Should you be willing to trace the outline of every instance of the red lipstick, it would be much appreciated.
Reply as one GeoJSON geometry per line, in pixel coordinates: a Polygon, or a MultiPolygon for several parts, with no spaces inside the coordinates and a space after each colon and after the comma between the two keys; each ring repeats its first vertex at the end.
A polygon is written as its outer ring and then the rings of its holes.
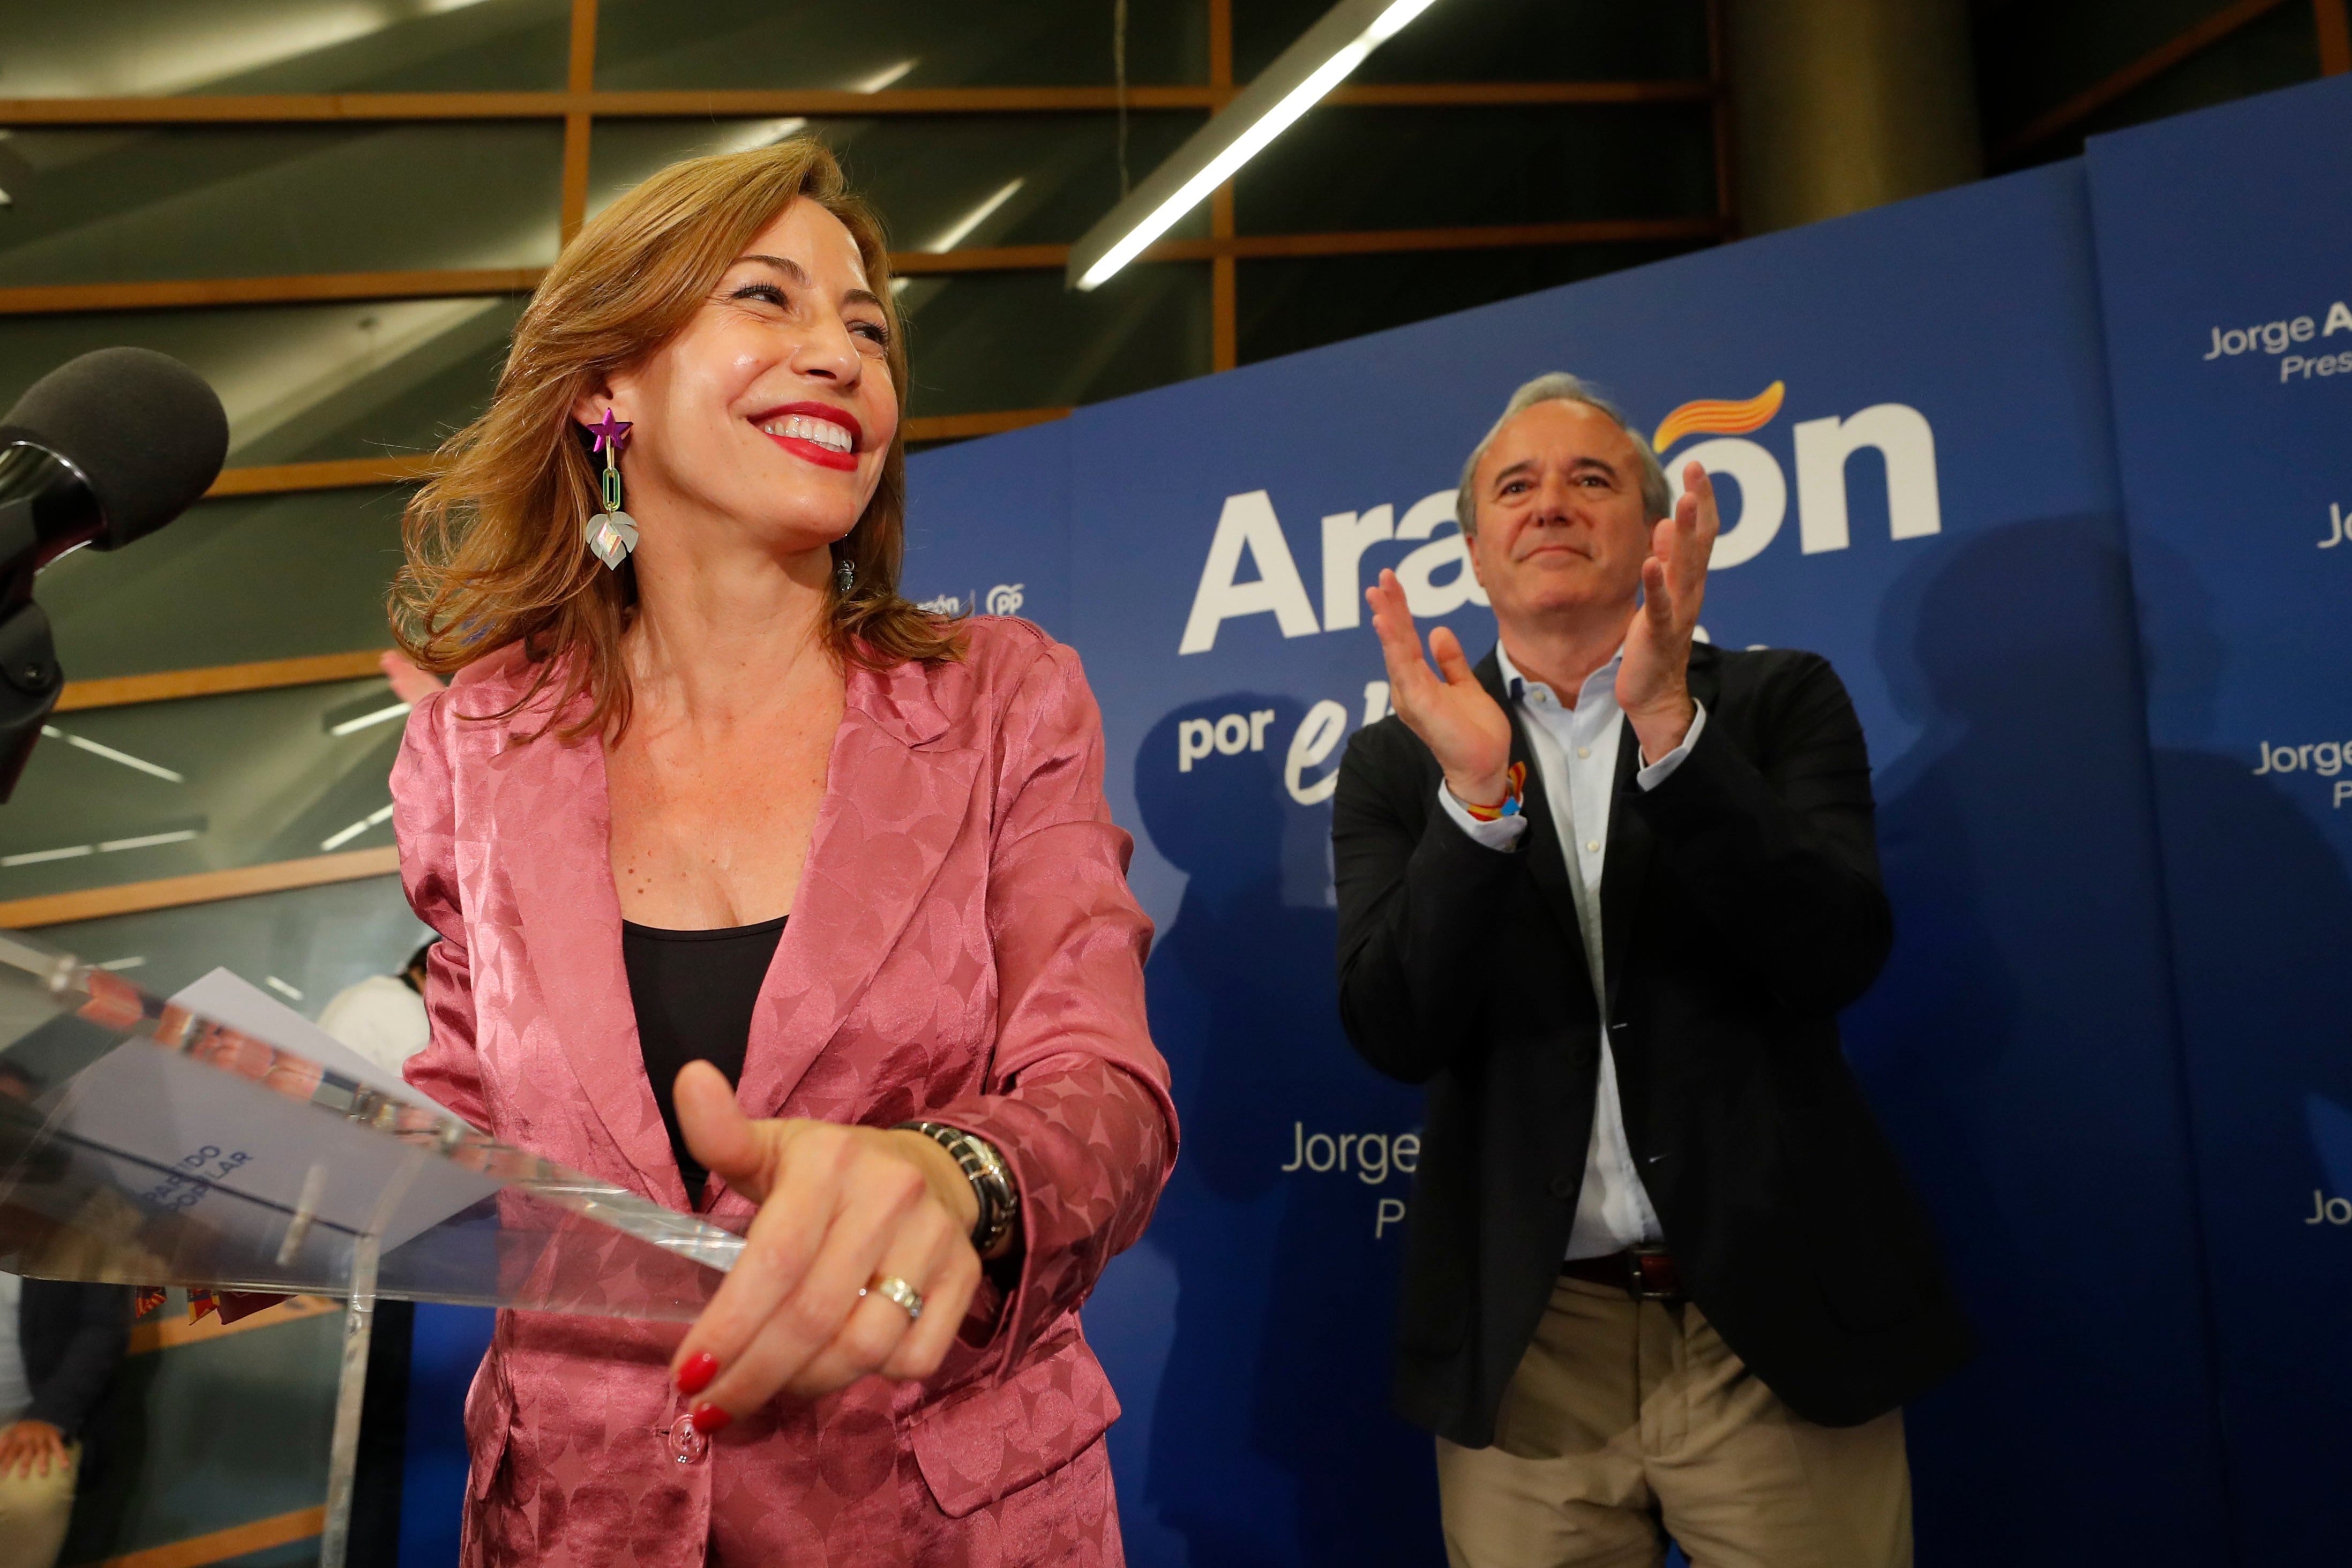
{"type": "Polygon", "coordinates": [[[855,471],[857,455],[864,444],[863,427],[854,415],[835,406],[814,402],[801,402],[775,407],[753,416],[751,423],[777,445],[816,465],[838,471],[855,471]],[[785,427],[793,419],[834,428],[847,435],[848,447],[845,450],[807,435],[783,434],[769,426],[785,427]]]}

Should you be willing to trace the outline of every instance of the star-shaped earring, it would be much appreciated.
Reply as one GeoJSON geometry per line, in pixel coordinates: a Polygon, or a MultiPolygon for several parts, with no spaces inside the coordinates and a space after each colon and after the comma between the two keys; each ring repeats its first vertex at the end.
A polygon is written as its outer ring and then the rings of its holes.
{"type": "Polygon", "coordinates": [[[593,452],[604,452],[609,449],[616,452],[625,446],[628,432],[632,427],[632,422],[617,421],[612,408],[608,406],[598,423],[585,427],[593,436],[593,452]]]}

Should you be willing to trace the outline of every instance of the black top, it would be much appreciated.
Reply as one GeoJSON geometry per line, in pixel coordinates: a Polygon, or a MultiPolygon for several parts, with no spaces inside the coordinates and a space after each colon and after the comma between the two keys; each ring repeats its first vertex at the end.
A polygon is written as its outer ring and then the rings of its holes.
{"type": "Polygon", "coordinates": [[[679,1127],[672,1092],[677,1074],[687,1062],[701,1059],[718,1067],[732,1085],[740,1082],[753,1008],[789,916],[782,916],[754,925],[701,930],[668,930],[623,922],[624,956],[646,1072],[691,1202],[700,1207],[707,1172],[688,1153],[679,1127]]]}
{"type": "MultiPolygon", "coordinates": [[[[1626,1137],[1681,1277],[1711,1325],[1759,1379],[1802,1417],[1829,1426],[1858,1425],[1917,1396],[1967,1359],[1971,1341],[1928,1223],[1841,1051],[1835,1014],[1867,990],[1887,955],[1893,919],[1880,883],[1864,736],[1828,663],[1798,651],[1738,652],[1693,646],[1688,687],[1707,712],[1704,729],[1676,770],[1647,792],[1637,788],[1634,737],[1622,737],[1601,895],[1607,977],[1597,999],[1587,968],[1564,849],[1531,763],[1518,848],[1503,853],[1478,845],[1439,809],[1439,764],[1396,718],[1355,733],[1339,774],[1334,813],[1341,1017],[1357,1049],[1384,1073],[1428,1087],[1399,1302],[1396,1396],[1404,1414],[1463,1447],[1491,1444],[1502,1396],[1549,1302],[1580,1197],[1607,1024],[1626,1137]]],[[[1476,668],[1484,689],[1506,701],[1493,656],[1476,668]]],[[[1526,720],[1513,713],[1513,759],[1529,759],[1526,720]]]]}

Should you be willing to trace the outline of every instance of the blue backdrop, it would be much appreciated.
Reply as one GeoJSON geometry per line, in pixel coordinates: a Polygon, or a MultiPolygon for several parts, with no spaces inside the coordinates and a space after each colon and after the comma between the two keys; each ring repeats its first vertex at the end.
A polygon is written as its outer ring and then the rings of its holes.
{"type": "MultiPolygon", "coordinates": [[[[1758,400],[1748,428],[1679,435],[1664,455],[1706,462],[1726,491],[1726,533],[1702,619],[1715,642],[1814,648],[1844,676],[1871,740],[1897,945],[1884,978],[1846,1018],[1848,1050],[1934,1213],[1985,1345],[1979,1362],[1909,1415],[1924,1564],[2270,1562],[2338,1547],[2352,1362],[2338,1326],[2352,1250],[2352,1063],[2325,978],[2352,930],[2352,708],[2330,676],[2346,490],[2330,490],[2352,376],[2347,246],[2352,84],[2328,83],[2107,139],[2080,161],[1476,310],[1080,412],[1070,420],[916,458],[906,587],[914,599],[1029,615],[1081,650],[1104,710],[1113,812],[1137,837],[1133,884],[1160,929],[1148,973],[1154,1032],[1174,1071],[1185,1151],[1151,1233],[1108,1270],[1086,1318],[1127,1408],[1110,1437],[1130,1559],[1143,1567],[1439,1563],[1428,1438],[1386,1412],[1388,1315],[1421,1102],[1355,1060],[1334,1018],[1328,789],[1347,736],[1383,710],[1378,648],[1360,612],[1361,583],[1394,565],[1424,611],[1483,652],[1494,626],[1463,574],[1449,496],[1461,459],[1520,380],[1556,368],[1598,380],[1645,429],[1692,400],[1758,400]]],[[[417,1396],[405,1562],[454,1525],[454,1376],[417,1396]]],[[[463,1370],[470,1320],[420,1314],[420,1356],[463,1370]]]]}
{"type": "MultiPolygon", "coordinates": [[[[1461,593],[1449,496],[1461,458],[1521,379],[1557,367],[1600,380],[1647,426],[1691,399],[1747,399],[1781,382],[1784,402],[1760,430],[1678,443],[1729,478],[1727,525],[1745,559],[1713,576],[1704,622],[1717,642],[1804,646],[1829,655],[1853,690],[1877,758],[1885,866],[1901,932],[1886,977],[1848,1021],[1853,1054],[1937,1214],[1988,1348],[1979,1366],[1914,1412],[1920,1527],[1932,1561],[2212,1561],[2223,1541],[2210,1385],[2140,706],[2081,167],[2072,164],[1545,294],[1086,411],[1059,427],[1067,496],[1057,495],[1044,433],[945,454],[919,465],[915,509],[940,549],[1033,559],[1066,529],[1069,596],[1056,628],[1083,652],[1105,711],[1113,810],[1139,838],[1133,882],[1162,932],[1148,974],[1154,1025],[1187,1120],[1184,1158],[1150,1237],[1108,1276],[1087,1320],[1129,1410],[1113,1437],[1131,1554],[1147,1565],[1438,1561],[1427,1438],[1385,1414],[1388,1305],[1406,1187],[1395,1144],[1415,1125],[1420,1098],[1358,1063],[1334,1020],[1327,780],[1381,664],[1357,608],[1362,580],[1393,564],[1479,649],[1492,642],[1492,617],[1461,593]]],[[[960,566],[950,585],[1041,573],[960,566]]]]}
{"type": "Polygon", "coordinates": [[[2343,518],[2352,497],[2345,444],[2352,415],[2352,93],[2329,81],[2093,143],[2090,158],[2120,461],[2148,672],[2153,766],[2208,1250],[2231,1479],[2248,1563],[2341,1560],[2352,1525],[2346,1431],[2352,1419],[2352,1346],[2343,1332],[2352,1275],[2352,1051],[2341,978],[2352,939],[2352,699],[2340,662],[2352,653],[2343,518]]]}

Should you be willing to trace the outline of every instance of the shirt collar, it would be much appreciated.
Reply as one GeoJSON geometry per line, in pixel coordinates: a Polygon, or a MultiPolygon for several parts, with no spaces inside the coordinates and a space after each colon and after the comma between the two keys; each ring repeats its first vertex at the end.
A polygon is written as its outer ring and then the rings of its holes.
{"type": "MultiPolygon", "coordinates": [[[[1504,688],[1512,702],[1523,701],[1529,688],[1550,689],[1546,683],[1531,680],[1523,675],[1508,653],[1507,647],[1498,639],[1496,653],[1504,688]]],[[[1609,661],[1587,677],[1584,689],[1590,690],[1595,681],[1605,681],[1612,689],[1616,671],[1622,661],[1623,647],[1622,643],[1609,661]]],[[[1552,692],[1554,701],[1558,700],[1558,692],[1552,692]]]]}

